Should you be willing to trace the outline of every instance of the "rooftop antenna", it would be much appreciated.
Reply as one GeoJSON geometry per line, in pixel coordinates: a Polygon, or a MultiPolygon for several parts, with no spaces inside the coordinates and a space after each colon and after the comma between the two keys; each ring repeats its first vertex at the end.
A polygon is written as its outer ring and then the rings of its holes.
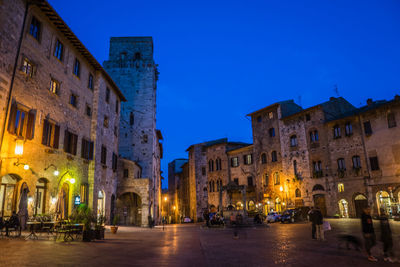
{"type": "Polygon", "coordinates": [[[337,84],[334,84],[334,91],[338,98],[340,95],[337,84]]]}

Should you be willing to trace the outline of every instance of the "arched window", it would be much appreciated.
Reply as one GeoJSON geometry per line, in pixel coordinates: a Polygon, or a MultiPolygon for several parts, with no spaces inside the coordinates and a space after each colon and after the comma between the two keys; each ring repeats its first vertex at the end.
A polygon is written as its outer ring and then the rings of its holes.
{"type": "Polygon", "coordinates": [[[297,136],[296,135],[292,135],[290,138],[290,146],[292,147],[296,147],[297,145],[297,136]]]}
{"type": "Polygon", "coordinates": [[[313,187],[312,191],[325,191],[323,186],[319,184],[317,184],[313,187]]]}
{"type": "Polygon", "coordinates": [[[312,131],[310,131],[310,141],[311,143],[316,142],[320,141],[319,140],[319,138],[318,131],[316,130],[312,131]]]}
{"type": "Polygon", "coordinates": [[[265,153],[262,153],[261,158],[261,162],[262,164],[266,164],[267,162],[267,157],[265,153]]]}
{"type": "Polygon", "coordinates": [[[215,171],[214,170],[214,161],[213,160],[209,160],[209,172],[215,171]]]}
{"type": "Polygon", "coordinates": [[[301,193],[300,189],[297,188],[295,191],[295,197],[301,198],[299,197],[301,197],[301,193]]]}
{"type": "Polygon", "coordinates": [[[130,125],[133,125],[134,123],[134,116],[133,112],[130,112],[130,117],[129,122],[130,120],[130,125]]]}
{"type": "Polygon", "coordinates": [[[276,151],[272,151],[271,154],[271,160],[272,162],[276,162],[277,160],[277,152],[276,151]]]}
{"type": "Polygon", "coordinates": [[[338,186],[338,192],[344,192],[344,184],[343,183],[339,183],[338,186]]]}
{"type": "Polygon", "coordinates": [[[278,172],[275,172],[274,175],[274,183],[275,185],[279,185],[280,183],[280,177],[278,172]]]}

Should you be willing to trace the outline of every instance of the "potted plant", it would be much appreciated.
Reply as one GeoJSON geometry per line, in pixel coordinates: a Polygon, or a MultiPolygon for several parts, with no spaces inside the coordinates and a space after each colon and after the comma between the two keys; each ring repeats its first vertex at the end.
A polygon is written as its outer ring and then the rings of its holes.
{"type": "Polygon", "coordinates": [[[81,204],[81,205],[77,207],[78,208],[74,210],[72,215],[70,216],[71,220],[75,223],[80,223],[84,225],[82,234],[83,236],[83,241],[88,242],[92,241],[94,238],[94,233],[91,229],[91,224],[95,221],[94,218],[93,214],[91,210],[87,205],[83,204],[81,204]]]}
{"type": "Polygon", "coordinates": [[[104,234],[105,230],[104,225],[106,218],[106,217],[101,214],[102,215],[99,215],[96,221],[95,228],[95,239],[101,240],[99,239],[104,239],[104,234]]]}
{"type": "Polygon", "coordinates": [[[119,216],[120,215],[116,214],[113,219],[112,226],[110,227],[111,233],[116,234],[118,229],[118,228],[117,224],[119,220],[119,216]]]}

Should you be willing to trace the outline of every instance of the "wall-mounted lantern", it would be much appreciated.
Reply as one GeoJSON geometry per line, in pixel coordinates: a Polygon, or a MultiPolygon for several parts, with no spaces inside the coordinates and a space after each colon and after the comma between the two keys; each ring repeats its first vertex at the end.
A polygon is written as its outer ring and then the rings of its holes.
{"type": "Polygon", "coordinates": [[[16,140],[15,151],[15,155],[21,156],[23,154],[23,150],[24,140],[20,139],[18,139],[16,140]]]}

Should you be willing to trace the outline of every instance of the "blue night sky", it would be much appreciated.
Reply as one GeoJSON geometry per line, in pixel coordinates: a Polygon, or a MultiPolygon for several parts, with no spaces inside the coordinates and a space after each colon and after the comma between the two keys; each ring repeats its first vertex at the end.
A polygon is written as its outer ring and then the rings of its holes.
{"type": "MultiPolygon", "coordinates": [[[[356,106],[364,104],[367,98],[380,99],[390,99],[400,92],[400,0],[354,1],[268,1],[264,0],[230,1],[141,1],[115,0],[111,1],[49,0],[56,10],[101,64],[108,56],[110,36],[152,36],[154,40],[155,60],[159,64],[160,78],[158,85],[157,127],[162,130],[164,138],[164,158],[162,162],[163,177],[167,177],[168,163],[176,158],[187,157],[186,148],[192,144],[223,137],[236,141],[252,142],[250,121],[244,115],[280,100],[293,99],[305,108],[338,95],[333,88],[337,85],[339,94],[356,106]]],[[[168,186],[165,179],[163,187],[168,186]]]]}

